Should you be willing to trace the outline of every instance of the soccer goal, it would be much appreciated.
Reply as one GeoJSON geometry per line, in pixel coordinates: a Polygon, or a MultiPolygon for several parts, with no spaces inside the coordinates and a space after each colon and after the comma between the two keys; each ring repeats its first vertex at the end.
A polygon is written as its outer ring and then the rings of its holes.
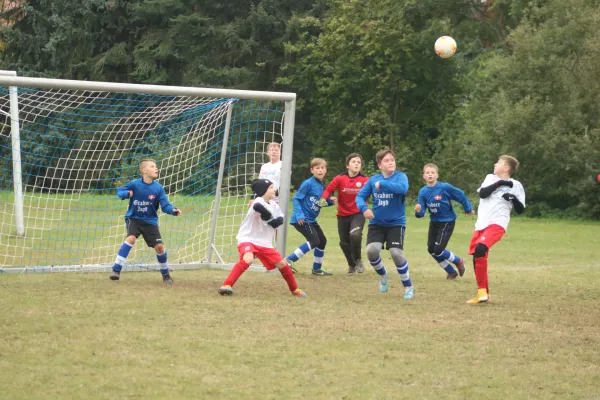
{"type": "MultiPolygon", "coordinates": [[[[129,204],[116,196],[116,188],[140,176],[138,166],[140,158],[154,158],[160,170],[158,181],[163,185],[172,204],[185,212],[180,218],[161,214],[159,224],[169,255],[169,264],[174,269],[210,267],[226,268],[238,261],[236,232],[248,209],[250,194],[248,183],[258,175],[261,165],[267,162],[266,152],[268,143],[277,142],[282,144],[281,204],[288,204],[291,172],[296,94],[287,93],[112,83],[20,77],[13,72],[2,71],[0,78],[0,272],[109,271],[125,235],[124,215],[129,204]]],[[[155,253],[139,240],[130,254],[124,271],[157,269],[155,253]]],[[[286,223],[279,229],[277,248],[285,255],[286,223]]]]}

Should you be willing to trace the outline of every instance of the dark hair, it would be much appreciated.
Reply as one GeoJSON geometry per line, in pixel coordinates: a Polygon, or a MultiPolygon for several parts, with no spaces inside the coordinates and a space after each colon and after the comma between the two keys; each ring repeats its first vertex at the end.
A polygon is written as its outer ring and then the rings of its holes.
{"type": "Polygon", "coordinates": [[[381,163],[382,159],[386,157],[389,153],[390,154],[395,158],[395,155],[393,151],[389,149],[383,149],[385,150],[380,150],[376,155],[376,161],[378,166],[381,163]]]}
{"type": "Polygon", "coordinates": [[[361,165],[364,165],[364,161],[362,157],[359,153],[351,153],[346,157],[346,161],[345,165],[348,166],[351,159],[359,157],[361,161],[361,165]]]}

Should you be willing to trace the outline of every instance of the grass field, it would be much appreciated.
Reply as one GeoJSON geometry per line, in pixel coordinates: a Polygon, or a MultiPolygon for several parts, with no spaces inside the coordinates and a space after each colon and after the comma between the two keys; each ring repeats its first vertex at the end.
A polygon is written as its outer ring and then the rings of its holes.
{"type": "MultiPolygon", "coordinates": [[[[471,267],[461,280],[447,281],[444,273],[426,253],[427,221],[409,217],[405,248],[417,294],[412,301],[403,300],[399,277],[393,276],[388,294],[378,293],[376,275],[370,268],[362,275],[347,277],[345,261],[338,247],[334,209],[323,211],[321,222],[329,238],[325,267],[334,272],[334,277],[309,276],[311,256],[301,260],[298,282],[310,296],[305,299],[291,297],[279,274],[246,273],[238,283],[233,297],[221,297],[216,292],[228,272],[215,270],[175,271],[175,286],[164,288],[158,273],[128,273],[115,283],[104,274],[0,275],[0,399],[64,398],[73,399],[245,398],[366,399],[406,398],[422,399],[600,399],[600,263],[596,259],[600,223],[534,220],[514,218],[504,239],[492,251],[489,265],[492,303],[472,306],[464,304],[477,290],[471,267]]],[[[459,255],[465,255],[474,222],[470,217],[460,217],[449,248],[459,255]]],[[[288,251],[301,239],[291,228],[288,251]]],[[[386,266],[391,266],[388,253],[384,251],[386,266]]]]}

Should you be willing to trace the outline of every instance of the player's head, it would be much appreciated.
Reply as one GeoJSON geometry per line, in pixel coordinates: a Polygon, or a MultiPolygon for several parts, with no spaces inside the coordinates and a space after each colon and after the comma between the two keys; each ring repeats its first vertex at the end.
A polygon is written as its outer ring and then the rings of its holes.
{"type": "Polygon", "coordinates": [[[501,155],[498,160],[498,161],[494,166],[494,174],[499,176],[506,175],[511,176],[518,169],[519,163],[517,159],[511,156],[507,155],[501,155]]]}
{"type": "Polygon", "coordinates": [[[155,179],[158,178],[159,172],[159,170],[154,159],[146,158],[141,160],[139,165],[140,171],[143,177],[147,177],[151,179],[155,179]]]}
{"type": "Polygon", "coordinates": [[[396,169],[395,156],[392,150],[386,149],[379,151],[376,155],[376,159],[378,167],[381,172],[390,174],[394,172],[396,169]]]}
{"type": "Polygon", "coordinates": [[[275,198],[276,190],[273,184],[270,180],[266,179],[257,179],[251,183],[251,187],[253,191],[257,197],[261,197],[267,202],[275,198]]]}
{"type": "Polygon", "coordinates": [[[363,160],[361,155],[358,153],[350,153],[346,158],[346,167],[348,171],[354,174],[357,174],[361,169],[363,164],[363,160]]]}
{"type": "Polygon", "coordinates": [[[273,142],[268,144],[266,154],[268,155],[271,162],[274,163],[278,162],[280,159],[280,154],[281,156],[280,149],[280,144],[275,142],[273,142]]]}
{"type": "Polygon", "coordinates": [[[321,158],[313,158],[311,161],[310,166],[310,170],[314,177],[320,180],[322,180],[326,174],[327,172],[327,164],[325,160],[321,158]]]}
{"type": "Polygon", "coordinates": [[[432,163],[429,163],[424,165],[423,172],[423,177],[425,181],[428,185],[435,185],[439,176],[438,173],[438,166],[432,163]]]}

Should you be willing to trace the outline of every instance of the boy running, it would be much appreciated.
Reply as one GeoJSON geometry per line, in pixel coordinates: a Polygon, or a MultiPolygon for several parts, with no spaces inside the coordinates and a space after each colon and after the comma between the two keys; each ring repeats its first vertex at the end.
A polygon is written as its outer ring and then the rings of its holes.
{"type": "Polygon", "coordinates": [[[381,150],[376,155],[376,160],[381,173],[371,177],[367,183],[357,195],[356,200],[357,207],[370,222],[368,227],[367,240],[367,256],[371,264],[379,276],[379,292],[388,292],[388,276],[379,252],[383,249],[384,243],[389,251],[404,286],[404,299],[412,299],[414,295],[414,289],[410,279],[408,263],[403,253],[404,237],[406,226],[405,206],[404,201],[409,187],[407,175],[396,170],[395,156],[391,150],[381,150]],[[365,201],[373,195],[373,210],[369,209],[365,201]]]}
{"type": "Polygon", "coordinates": [[[456,217],[452,204],[452,200],[459,202],[463,207],[466,215],[475,215],[472,206],[463,191],[447,183],[438,181],[438,167],[432,163],[424,165],[423,175],[426,185],[421,188],[418,195],[418,201],[415,207],[415,217],[422,218],[426,209],[429,210],[430,218],[427,247],[430,254],[447,273],[447,279],[453,280],[458,276],[463,276],[465,269],[463,259],[455,255],[450,251],[446,249],[454,229],[456,217]],[[452,264],[456,265],[458,272],[453,268],[452,264]]]}

